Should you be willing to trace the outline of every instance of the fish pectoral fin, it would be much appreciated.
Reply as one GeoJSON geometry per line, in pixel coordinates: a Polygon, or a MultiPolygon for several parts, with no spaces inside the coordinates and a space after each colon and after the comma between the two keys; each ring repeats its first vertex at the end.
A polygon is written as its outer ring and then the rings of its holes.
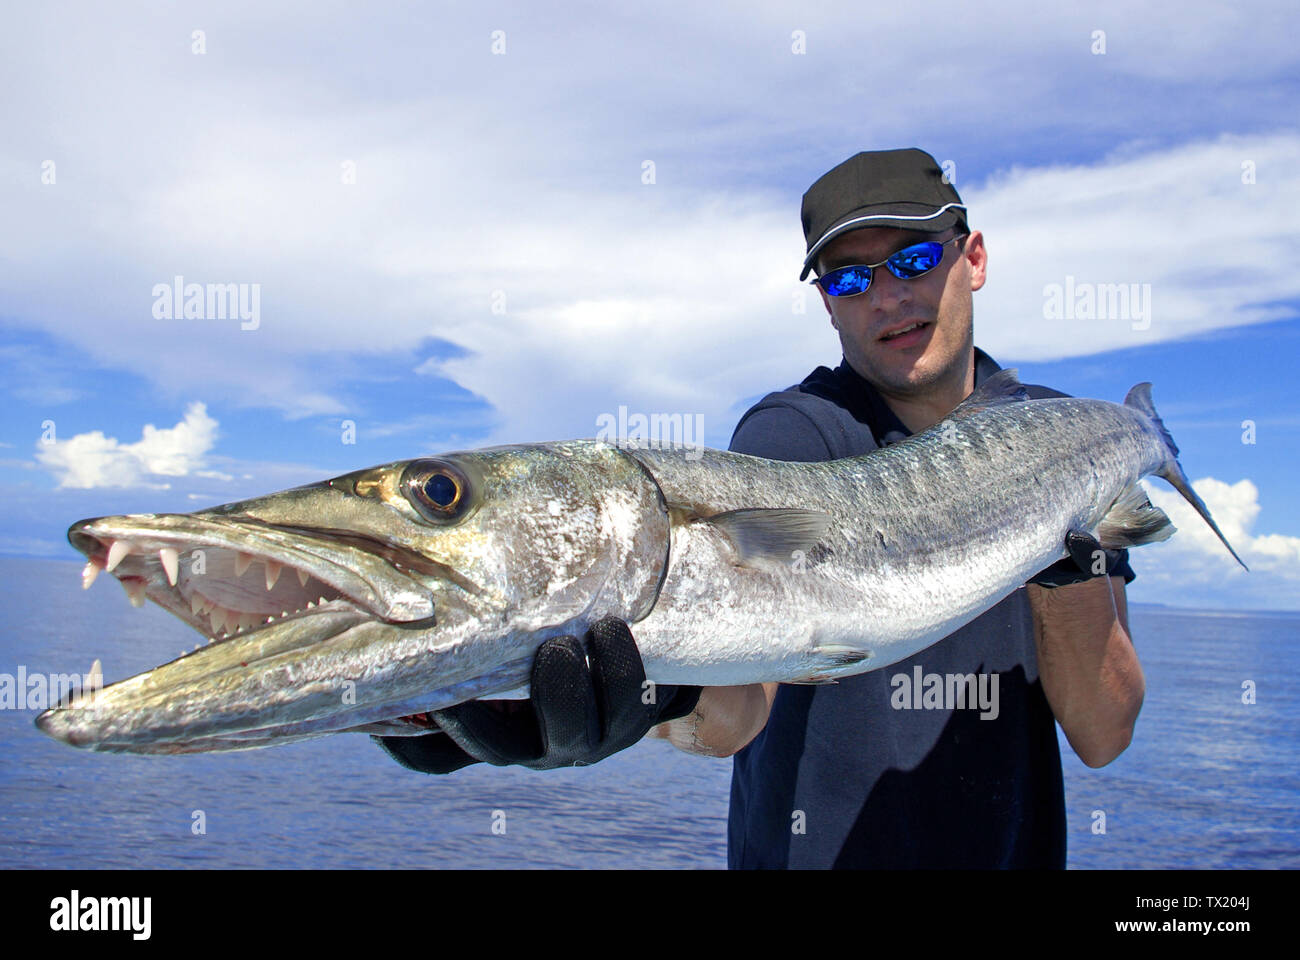
{"type": "Polygon", "coordinates": [[[1166,514],[1151,503],[1145,491],[1140,485],[1134,484],[1120,495],[1097,526],[1096,539],[1105,549],[1118,549],[1166,540],[1175,532],[1175,528],[1166,514]]]}
{"type": "Polygon", "coordinates": [[[856,667],[872,657],[871,651],[839,643],[825,643],[814,649],[812,653],[820,659],[817,670],[809,676],[786,682],[802,685],[820,685],[837,683],[836,677],[862,672],[858,669],[847,669],[856,667]]]}
{"type": "Polygon", "coordinates": [[[831,517],[824,512],[799,509],[776,509],[754,508],[725,512],[701,519],[722,531],[734,545],[742,563],[763,559],[789,564],[817,543],[825,534],[831,523],[831,517]]]}

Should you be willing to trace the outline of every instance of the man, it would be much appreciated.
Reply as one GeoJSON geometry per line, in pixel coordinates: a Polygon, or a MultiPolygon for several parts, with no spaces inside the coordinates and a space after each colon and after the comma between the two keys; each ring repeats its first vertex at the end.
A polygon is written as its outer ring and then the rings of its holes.
{"type": "MultiPolygon", "coordinates": [[[[402,764],[426,772],[446,772],[480,760],[543,767],[593,762],[654,730],[684,750],[716,756],[734,755],[728,858],[732,867],[1064,866],[1064,796],[1053,718],[1086,764],[1106,764],[1127,746],[1143,693],[1142,674],[1127,633],[1123,582],[1133,576],[1122,553],[1106,555],[1104,575],[1094,575],[1102,555],[1094,540],[1068,542],[1071,555],[976,620],[907,662],[824,686],[761,685],[660,690],[657,705],[632,697],[644,677],[631,635],[619,620],[597,623],[585,641],[564,637],[541,646],[534,668],[531,706],[463,705],[436,716],[446,735],[385,739],[380,742],[402,764]],[[914,666],[924,674],[981,674],[997,680],[997,710],[898,709],[892,677],[913,675],[914,666]]],[[[857,154],[819,179],[804,197],[803,219],[808,248],[802,279],[816,265],[823,300],[843,346],[844,360],[834,372],[822,366],[797,387],[768,396],[741,418],[731,449],[776,459],[819,460],[865,453],[938,422],[998,366],[973,345],[971,294],[983,285],[987,260],[981,233],[968,231],[960,198],[929,155],[917,149],[857,154]]],[[[1031,397],[1061,395],[1031,386],[1031,397]]]]}
{"type": "MultiPolygon", "coordinates": [[[[1134,577],[1122,553],[1107,557],[1108,576],[1092,575],[1093,544],[1069,543],[1072,555],[960,630],[909,660],[829,686],[767,685],[762,705],[750,691],[730,694],[750,701],[754,712],[704,738],[727,752],[726,733],[762,728],[734,760],[728,858],[732,867],[803,866],[904,867],[1064,867],[1065,851],[1063,792],[1054,718],[1083,762],[1095,767],[1109,762],[1128,745],[1144,691],[1143,676],[1127,632],[1124,582],[1134,577]],[[912,698],[895,696],[903,683],[929,674],[997,677],[998,710],[912,709],[912,698]]],[[[803,197],[803,223],[808,246],[802,279],[816,266],[821,297],[840,338],[845,358],[837,369],[819,368],[798,386],[766,397],[741,419],[730,449],[773,459],[812,461],[863,454],[936,424],[999,367],[973,343],[972,293],[984,285],[988,259],[981,233],[967,228],[964,206],[932,157],[917,149],[859,153],[820,178],[803,197]]],[[[723,692],[706,691],[696,712],[704,717],[723,692]]],[[[1030,397],[1062,396],[1056,391],[1030,386],[1030,397]]]]}

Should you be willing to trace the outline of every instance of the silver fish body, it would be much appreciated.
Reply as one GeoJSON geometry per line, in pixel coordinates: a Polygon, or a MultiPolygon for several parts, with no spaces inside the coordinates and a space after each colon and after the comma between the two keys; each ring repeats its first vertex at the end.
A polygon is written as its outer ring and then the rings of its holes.
{"type": "Polygon", "coordinates": [[[1170,536],[1169,520],[1147,502],[1136,481],[1153,473],[1169,479],[1214,526],[1176,461],[1177,451],[1140,384],[1122,404],[1076,399],[1026,401],[1013,371],[1002,371],[941,423],[897,445],[857,458],[819,463],[785,463],[714,450],[625,449],[594,440],[501,447],[385,465],[317,484],[188,515],[138,515],[81,521],[69,530],[70,541],[89,557],[87,577],[108,568],[127,586],[216,638],[196,652],[40,715],[40,729],[77,747],[139,753],[177,753],[254,748],[349,730],[424,732],[404,719],[465,701],[525,690],[533,652],[548,637],[578,633],[606,614],[630,620],[650,681],[669,684],[728,685],[767,681],[818,682],[886,666],[918,652],[984,612],[1064,554],[1067,531],[1094,531],[1105,546],[1130,546],[1170,536]]]}

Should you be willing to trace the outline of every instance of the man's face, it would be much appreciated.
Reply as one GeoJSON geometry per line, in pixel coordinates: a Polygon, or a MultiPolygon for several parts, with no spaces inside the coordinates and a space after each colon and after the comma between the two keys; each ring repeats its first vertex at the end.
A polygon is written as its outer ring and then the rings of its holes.
{"type": "MultiPolygon", "coordinates": [[[[845,357],[854,370],[886,394],[904,397],[920,397],[938,384],[964,380],[973,349],[972,292],[984,286],[986,259],[981,232],[974,231],[961,243],[954,241],[945,244],[941,265],[917,279],[899,280],[884,266],[873,268],[870,287],[864,294],[848,297],[832,297],[820,292],[840,338],[845,357]],[[919,322],[920,328],[898,333],[919,322]]],[[[927,240],[944,241],[955,235],[952,229],[938,235],[890,228],[864,228],[839,236],[824,248],[818,260],[823,273],[846,265],[878,263],[908,245],[927,240]]]]}

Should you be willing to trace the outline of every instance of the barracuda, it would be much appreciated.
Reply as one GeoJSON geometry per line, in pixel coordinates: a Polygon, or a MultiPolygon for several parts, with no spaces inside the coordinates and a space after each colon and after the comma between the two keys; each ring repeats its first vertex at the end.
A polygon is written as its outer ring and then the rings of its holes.
{"type": "Polygon", "coordinates": [[[862,457],[821,463],[784,463],[713,450],[632,449],[589,440],[509,446],[387,464],[300,488],[185,515],[129,515],[79,521],[69,529],[70,542],[87,556],[85,587],[103,570],[120,580],[134,604],[152,600],[212,639],[190,654],[47,711],[35,721],[44,732],[74,746],[106,751],[163,754],[250,749],[346,731],[411,735],[429,732],[427,713],[462,701],[525,694],[533,652],[548,637],[578,633],[606,614],[631,621],[650,681],[669,684],[730,685],[765,681],[822,682],[892,664],[918,652],[989,609],[1040,570],[1062,557],[1068,531],[1091,531],[1106,548],[1166,539],[1174,529],[1136,483],[1147,474],[1163,477],[1187,498],[1231,550],[1177,462],[1177,450],[1151,404],[1149,383],[1133,388],[1124,404],[1078,398],[1031,401],[1010,369],[991,378],[946,419],[906,441],[862,457]]]}

